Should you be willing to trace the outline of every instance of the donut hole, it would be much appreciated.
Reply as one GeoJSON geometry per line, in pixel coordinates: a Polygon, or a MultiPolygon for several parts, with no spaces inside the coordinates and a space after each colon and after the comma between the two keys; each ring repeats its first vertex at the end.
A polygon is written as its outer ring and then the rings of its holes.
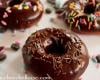
{"type": "Polygon", "coordinates": [[[21,4],[23,0],[12,0],[9,2],[9,6],[11,6],[11,7],[18,4],[21,4]]]}
{"type": "Polygon", "coordinates": [[[61,40],[60,38],[56,38],[53,37],[49,38],[46,42],[47,46],[46,44],[45,49],[46,53],[54,55],[60,56],[64,55],[66,51],[65,46],[65,42],[64,44],[63,39],[61,40]]]}

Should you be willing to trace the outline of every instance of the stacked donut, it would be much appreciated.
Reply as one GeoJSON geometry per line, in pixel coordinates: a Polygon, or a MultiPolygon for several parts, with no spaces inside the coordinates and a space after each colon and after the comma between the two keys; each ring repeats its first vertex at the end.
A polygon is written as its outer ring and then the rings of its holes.
{"type": "Polygon", "coordinates": [[[40,19],[43,13],[43,8],[41,2],[38,0],[0,0],[0,27],[7,29],[13,30],[18,29],[25,29],[31,27],[32,25],[37,23],[40,19]]]}
{"type": "Polygon", "coordinates": [[[70,28],[72,30],[76,32],[100,32],[100,1],[92,0],[84,1],[86,0],[80,1],[82,0],[69,0],[71,1],[67,1],[64,5],[62,9],[63,9],[61,13],[60,12],[61,17],[62,15],[66,23],[70,28]]]}

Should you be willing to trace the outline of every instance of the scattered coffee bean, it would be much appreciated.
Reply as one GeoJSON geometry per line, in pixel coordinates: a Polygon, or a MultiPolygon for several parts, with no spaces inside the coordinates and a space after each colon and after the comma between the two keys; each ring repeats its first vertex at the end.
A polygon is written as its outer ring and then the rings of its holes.
{"type": "Polygon", "coordinates": [[[100,63],[100,55],[97,55],[96,57],[97,63],[100,63]]]}
{"type": "Polygon", "coordinates": [[[100,63],[100,55],[96,55],[98,56],[94,56],[90,59],[95,63],[100,63]]]}
{"type": "Polygon", "coordinates": [[[44,11],[48,14],[49,14],[53,11],[49,8],[48,8],[44,11]]]}
{"type": "Polygon", "coordinates": [[[6,32],[6,29],[2,27],[0,27],[0,33],[2,33],[6,32]]]}
{"type": "Polygon", "coordinates": [[[20,44],[18,43],[14,43],[11,45],[11,49],[13,49],[15,51],[19,50],[20,46],[20,44]]]}
{"type": "Polygon", "coordinates": [[[6,59],[6,54],[0,54],[0,61],[2,61],[6,59]]]}

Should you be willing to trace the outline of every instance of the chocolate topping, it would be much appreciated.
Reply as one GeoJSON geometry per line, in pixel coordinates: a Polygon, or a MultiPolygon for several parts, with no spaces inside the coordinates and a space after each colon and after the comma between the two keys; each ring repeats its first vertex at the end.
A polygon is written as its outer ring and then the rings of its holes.
{"type": "Polygon", "coordinates": [[[78,79],[80,75],[84,72],[88,64],[88,60],[89,61],[86,47],[85,47],[83,42],[76,36],[71,33],[69,33],[66,31],[59,29],[54,29],[56,28],[51,29],[47,28],[47,29],[40,30],[32,34],[27,40],[23,48],[23,56],[25,64],[25,66],[29,69],[27,70],[31,70],[31,72],[37,74],[39,76],[46,76],[47,74],[55,80],[74,80],[78,79]]]}

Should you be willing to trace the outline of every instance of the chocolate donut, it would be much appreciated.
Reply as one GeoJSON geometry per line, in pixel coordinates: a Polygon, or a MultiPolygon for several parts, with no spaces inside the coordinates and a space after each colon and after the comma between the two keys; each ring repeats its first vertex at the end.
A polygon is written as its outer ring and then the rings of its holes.
{"type": "Polygon", "coordinates": [[[25,29],[31,27],[32,25],[37,23],[40,19],[43,13],[43,7],[40,1],[38,0],[0,0],[0,27],[2,27],[6,29],[14,30],[19,29],[25,29]]]}
{"type": "Polygon", "coordinates": [[[95,33],[93,32],[98,33],[100,33],[100,1],[94,0],[89,0],[86,2],[81,2],[81,0],[79,1],[75,0],[71,0],[71,1],[65,3],[63,9],[63,10],[60,14],[63,18],[65,22],[67,25],[68,26],[70,26],[70,29],[73,31],[80,33],[95,33]]]}
{"type": "Polygon", "coordinates": [[[26,70],[29,70],[29,72],[36,75],[37,76],[44,77],[49,75],[53,80],[78,80],[79,76],[80,77],[87,67],[89,62],[89,59],[87,49],[83,42],[80,39],[80,38],[73,34],[68,32],[65,30],[53,28],[45,28],[47,29],[40,30],[32,34],[27,40],[24,46],[23,45],[22,53],[25,65],[26,70]]]}

